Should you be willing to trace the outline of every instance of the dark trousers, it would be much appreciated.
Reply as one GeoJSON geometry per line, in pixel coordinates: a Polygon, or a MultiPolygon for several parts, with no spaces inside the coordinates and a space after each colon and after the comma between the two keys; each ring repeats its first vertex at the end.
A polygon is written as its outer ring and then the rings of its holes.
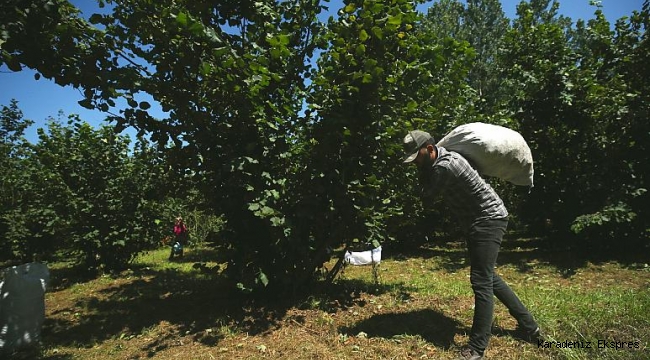
{"type": "Polygon", "coordinates": [[[475,298],[475,308],[469,342],[469,347],[482,354],[487,347],[491,335],[494,307],[494,295],[506,306],[509,312],[517,321],[520,327],[525,330],[534,330],[538,327],[531,314],[508,285],[495,272],[495,267],[501,242],[507,227],[508,222],[507,218],[479,221],[471,227],[467,242],[471,267],[470,272],[470,279],[475,298]]]}

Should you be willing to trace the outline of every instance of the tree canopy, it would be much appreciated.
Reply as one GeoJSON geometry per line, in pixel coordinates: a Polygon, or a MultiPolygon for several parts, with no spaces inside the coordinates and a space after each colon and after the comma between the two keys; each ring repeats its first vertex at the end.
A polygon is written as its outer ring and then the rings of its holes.
{"type": "Polygon", "coordinates": [[[425,15],[415,10],[420,1],[345,1],[336,18],[323,23],[317,20],[327,3],[316,0],[292,0],[271,2],[107,0],[97,1],[106,11],[85,18],[66,0],[9,0],[0,5],[0,64],[15,72],[27,67],[58,84],[75,86],[83,92],[82,106],[103,110],[112,126],[95,130],[73,115],[66,126],[53,120],[35,145],[20,139],[27,124],[15,102],[3,107],[1,135],[7,171],[3,175],[2,213],[5,247],[27,254],[58,247],[84,252],[81,262],[91,267],[119,268],[161,236],[157,226],[171,199],[186,199],[187,206],[224,219],[217,243],[227,265],[225,274],[241,289],[290,289],[314,279],[333,249],[363,243],[407,244],[451,231],[444,211],[418,201],[413,170],[401,165],[401,139],[408,129],[421,128],[441,137],[459,124],[481,121],[508,126],[522,133],[534,152],[537,185],[529,195],[495,180],[494,184],[505,196],[521,229],[536,234],[561,234],[608,243],[613,237],[641,247],[648,244],[647,154],[648,134],[648,0],[640,10],[611,24],[597,5],[594,20],[575,22],[558,14],[559,1],[542,0],[519,3],[516,19],[507,20],[498,0],[436,1],[425,15]],[[130,125],[141,135],[134,149],[119,132],[130,125]],[[152,101],[161,106],[165,118],[151,116],[152,101]],[[426,220],[433,211],[437,221],[426,220]]]}

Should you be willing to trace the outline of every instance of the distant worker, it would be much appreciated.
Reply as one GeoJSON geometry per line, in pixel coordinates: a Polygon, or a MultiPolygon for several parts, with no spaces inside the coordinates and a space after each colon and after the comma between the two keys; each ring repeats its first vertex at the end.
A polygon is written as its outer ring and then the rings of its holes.
{"type": "Polygon", "coordinates": [[[186,245],[188,236],[188,230],[183,220],[180,216],[176,218],[175,223],[173,230],[175,237],[171,249],[169,260],[173,260],[177,256],[182,259],[183,255],[184,247],[186,245]]]}

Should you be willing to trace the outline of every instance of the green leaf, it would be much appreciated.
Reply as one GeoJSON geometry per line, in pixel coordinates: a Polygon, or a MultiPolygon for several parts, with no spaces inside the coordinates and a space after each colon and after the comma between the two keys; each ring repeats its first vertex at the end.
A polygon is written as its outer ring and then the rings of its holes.
{"type": "Polygon", "coordinates": [[[371,28],[371,30],[374,36],[380,40],[384,39],[383,38],[383,31],[380,27],[376,26],[375,26],[371,28]]]}
{"type": "Polygon", "coordinates": [[[216,48],[212,50],[212,53],[214,57],[220,57],[228,53],[229,53],[230,49],[228,47],[224,46],[222,47],[216,48]]]}
{"type": "Polygon", "coordinates": [[[101,23],[103,16],[100,14],[95,13],[90,16],[89,21],[92,24],[96,24],[94,25],[101,23]]]}
{"type": "Polygon", "coordinates": [[[258,279],[265,287],[268,286],[269,281],[266,274],[260,270],[258,275],[258,279]]]}
{"type": "Polygon", "coordinates": [[[362,41],[366,41],[369,37],[368,32],[367,34],[366,30],[362,29],[359,34],[359,39],[362,41]]]}
{"type": "Polygon", "coordinates": [[[365,54],[366,50],[366,48],[364,44],[359,44],[356,48],[355,52],[357,56],[363,56],[365,54]]]}
{"type": "Polygon", "coordinates": [[[248,287],[246,287],[243,283],[239,282],[236,286],[239,290],[245,293],[252,293],[252,289],[248,287]]]}
{"type": "Polygon", "coordinates": [[[207,62],[202,62],[200,71],[203,76],[206,76],[211,73],[211,72],[213,68],[211,64],[207,62]]]}
{"type": "Polygon", "coordinates": [[[22,70],[22,66],[18,60],[14,57],[7,55],[8,57],[6,64],[9,69],[15,72],[21,71],[22,70]]]}
{"type": "Polygon", "coordinates": [[[177,23],[183,27],[187,27],[188,21],[188,14],[184,13],[185,12],[180,12],[176,17],[177,23]]]}
{"type": "Polygon", "coordinates": [[[278,36],[278,37],[280,44],[285,46],[289,45],[290,41],[290,39],[289,35],[283,34],[279,35],[278,36]]]}
{"type": "Polygon", "coordinates": [[[407,103],[407,110],[410,112],[417,110],[418,106],[418,103],[416,101],[412,100],[407,103]]]}
{"type": "Polygon", "coordinates": [[[402,14],[399,14],[395,16],[390,16],[388,19],[388,24],[397,26],[401,25],[402,21],[402,14]]]}
{"type": "Polygon", "coordinates": [[[200,22],[194,21],[193,21],[189,27],[188,30],[189,31],[194,35],[198,36],[202,34],[204,28],[202,24],[200,22]]]}
{"type": "Polygon", "coordinates": [[[260,207],[259,203],[252,203],[251,205],[250,203],[248,209],[251,211],[256,211],[260,209],[260,207]]]}
{"type": "Polygon", "coordinates": [[[92,103],[92,100],[90,99],[84,99],[79,101],[78,100],[78,104],[84,108],[93,110],[95,109],[92,103]]]}

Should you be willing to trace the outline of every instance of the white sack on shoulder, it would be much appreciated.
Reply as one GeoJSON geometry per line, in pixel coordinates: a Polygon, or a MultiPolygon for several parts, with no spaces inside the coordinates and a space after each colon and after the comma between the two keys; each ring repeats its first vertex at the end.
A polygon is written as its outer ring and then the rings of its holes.
{"type": "Polygon", "coordinates": [[[534,173],[532,153],[524,138],[516,131],[496,125],[477,122],[458,126],[438,142],[437,145],[465,156],[477,168],[476,170],[483,175],[497,177],[517,185],[533,187],[533,177],[534,173]]]}
{"type": "Polygon", "coordinates": [[[381,262],[381,252],[382,248],[380,246],[371,250],[358,252],[354,252],[346,251],[344,258],[345,262],[354,265],[362,265],[377,264],[381,262]]]}

